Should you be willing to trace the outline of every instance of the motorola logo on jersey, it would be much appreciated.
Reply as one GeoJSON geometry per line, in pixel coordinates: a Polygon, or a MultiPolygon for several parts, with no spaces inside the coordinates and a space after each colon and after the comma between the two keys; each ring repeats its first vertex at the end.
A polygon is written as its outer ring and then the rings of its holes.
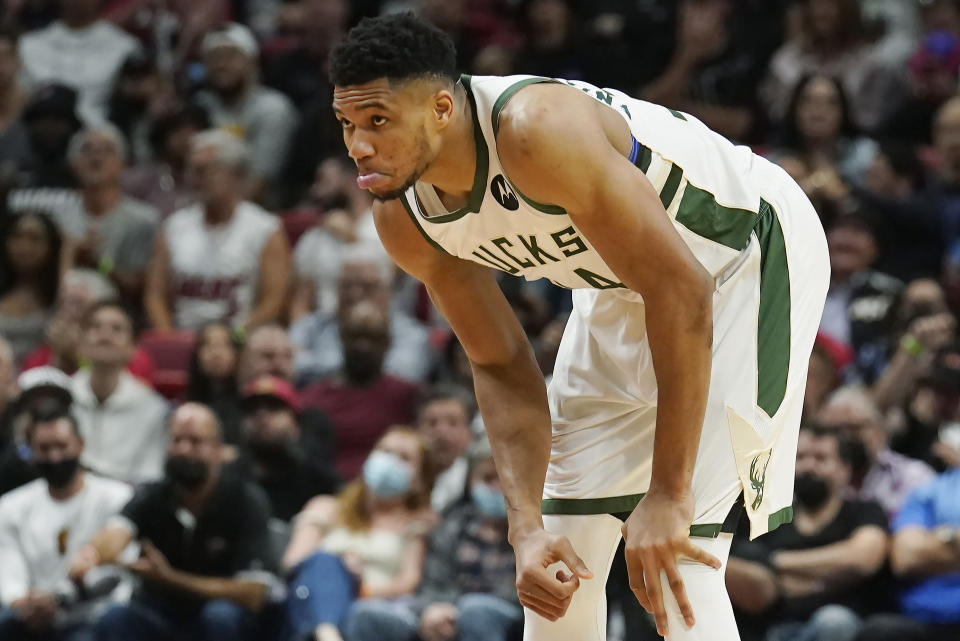
{"type": "Polygon", "coordinates": [[[502,174],[498,174],[491,182],[491,192],[495,200],[503,207],[509,210],[514,211],[519,208],[519,201],[516,195],[502,174]]]}

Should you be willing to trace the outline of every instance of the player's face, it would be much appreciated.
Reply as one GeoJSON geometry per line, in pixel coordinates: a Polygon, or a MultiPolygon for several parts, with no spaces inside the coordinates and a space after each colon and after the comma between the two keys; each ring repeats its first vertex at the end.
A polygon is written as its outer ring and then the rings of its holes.
{"type": "Polygon", "coordinates": [[[436,155],[437,142],[437,116],[432,98],[434,94],[423,83],[414,81],[392,85],[384,77],[364,84],[334,87],[333,109],[342,128],[345,145],[358,170],[357,185],[382,201],[399,197],[420,178],[436,155]]]}

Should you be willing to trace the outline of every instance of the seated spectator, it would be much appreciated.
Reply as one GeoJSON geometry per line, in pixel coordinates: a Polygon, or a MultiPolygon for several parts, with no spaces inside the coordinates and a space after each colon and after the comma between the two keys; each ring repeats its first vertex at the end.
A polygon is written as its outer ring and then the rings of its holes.
{"type": "Polygon", "coordinates": [[[841,385],[843,371],[852,359],[852,351],[849,347],[819,333],[810,356],[803,406],[803,416],[811,420],[818,414],[829,395],[841,385]]]}
{"type": "Polygon", "coordinates": [[[117,286],[125,302],[139,303],[142,296],[144,277],[157,230],[158,215],[155,209],[124,194],[120,182],[127,152],[126,143],[121,132],[111,124],[106,123],[82,130],[74,136],[68,148],[68,156],[77,176],[80,187],[81,205],[78,214],[62,221],[61,226],[76,242],[73,259],[76,265],[95,268],[108,275],[117,286]]]}
{"type": "Polygon", "coordinates": [[[264,324],[251,329],[247,336],[240,358],[238,369],[238,382],[242,386],[261,376],[268,375],[274,376],[293,383],[294,375],[294,349],[287,331],[279,324],[264,324]]]}
{"type": "Polygon", "coordinates": [[[271,376],[262,376],[248,383],[243,390],[242,445],[243,463],[250,478],[264,489],[269,499],[273,516],[285,521],[292,519],[310,499],[318,495],[332,495],[338,491],[340,483],[329,457],[320,459],[311,455],[312,445],[299,424],[300,403],[290,382],[271,376]]]}
{"type": "Polygon", "coordinates": [[[945,291],[934,279],[918,279],[908,284],[902,292],[897,305],[893,311],[890,335],[891,354],[887,368],[873,386],[873,394],[882,410],[901,405],[915,387],[918,380],[927,374],[936,354],[952,342],[956,334],[956,320],[947,305],[945,291]]]}
{"type": "Polygon", "coordinates": [[[17,396],[16,371],[12,350],[8,342],[0,334],[0,454],[12,440],[14,401],[17,396]]]}
{"type": "Polygon", "coordinates": [[[150,131],[157,119],[172,110],[176,103],[177,97],[172,77],[161,70],[153,53],[137,51],[127,57],[116,78],[114,88],[109,100],[109,120],[121,130],[129,145],[128,161],[133,165],[152,161],[153,155],[149,141],[150,131]]]}
{"type": "Polygon", "coordinates": [[[430,455],[436,467],[437,476],[431,498],[432,510],[441,515],[447,508],[461,500],[466,495],[468,463],[465,454],[472,441],[471,423],[476,412],[476,402],[471,392],[454,384],[438,384],[426,393],[419,405],[416,424],[417,430],[430,446],[430,455]]]}
{"type": "MultiPolygon", "coordinates": [[[[12,29],[0,28],[0,185],[10,180],[21,167],[26,165],[30,152],[29,137],[21,115],[26,99],[26,93],[18,82],[18,74],[21,66],[17,51],[17,35],[12,29]]],[[[5,191],[0,187],[0,193],[5,191]]]]}
{"type": "Polygon", "coordinates": [[[131,483],[158,479],[162,473],[164,449],[167,439],[165,422],[168,411],[167,402],[150,388],[125,371],[134,347],[133,327],[129,315],[117,303],[107,301],[96,305],[88,312],[83,325],[82,355],[89,363],[89,369],[81,370],[73,376],[74,410],[87,445],[83,459],[84,465],[101,474],[131,483]]]}
{"type": "Polygon", "coordinates": [[[203,404],[211,408],[217,416],[223,432],[224,442],[229,445],[237,445],[240,441],[240,395],[237,380],[238,363],[240,354],[240,341],[229,325],[222,322],[214,322],[206,325],[197,332],[197,338],[191,358],[188,384],[185,394],[185,400],[203,404]]]}
{"type": "Polygon", "coordinates": [[[869,394],[865,390],[853,387],[846,387],[838,390],[829,397],[819,416],[819,421],[823,426],[840,431],[853,442],[861,445],[866,458],[864,468],[859,474],[855,474],[851,484],[852,494],[861,500],[875,502],[883,508],[889,519],[896,515],[909,494],[916,488],[929,482],[934,477],[934,471],[924,462],[904,456],[891,450],[888,445],[888,437],[881,412],[869,394]]]}
{"type": "Polygon", "coordinates": [[[955,467],[915,491],[907,500],[891,526],[894,532],[891,554],[891,565],[894,573],[906,583],[899,596],[900,615],[879,615],[866,623],[856,641],[953,641],[960,637],[960,467],[955,467]]]}
{"type": "Polygon", "coordinates": [[[200,202],[177,212],[165,221],[158,237],[149,271],[144,302],[151,325],[160,330],[173,328],[196,329],[209,322],[226,319],[233,325],[247,327],[275,321],[279,317],[286,292],[289,266],[289,250],[285,236],[275,217],[251,202],[241,200],[240,196],[249,161],[247,146],[234,136],[223,131],[208,131],[194,136],[190,154],[190,169],[198,187],[200,202]]]}
{"type": "Polygon", "coordinates": [[[294,252],[294,288],[291,304],[291,317],[294,322],[315,311],[321,314],[331,314],[337,310],[337,278],[341,271],[344,253],[347,248],[359,243],[381,245],[373,221],[370,192],[357,188],[355,180],[356,169],[352,160],[341,156],[334,156],[321,162],[316,171],[315,179],[305,204],[323,214],[322,223],[305,233],[297,242],[294,252]]]}
{"type": "Polygon", "coordinates": [[[488,442],[481,441],[469,451],[469,498],[457,502],[430,537],[424,567],[424,575],[414,604],[392,603],[377,599],[361,600],[353,607],[346,624],[347,637],[352,641],[412,641],[419,639],[441,641],[506,641],[518,638],[524,616],[516,595],[514,553],[507,539],[506,505],[488,442]]]}
{"type": "MultiPolygon", "coordinates": [[[[57,304],[45,331],[46,342],[28,355],[23,363],[22,370],[45,366],[55,367],[72,376],[80,368],[81,328],[85,315],[94,304],[104,301],[117,299],[118,293],[116,288],[102,273],[86,268],[76,268],[68,271],[62,277],[57,297],[57,304]]],[[[149,354],[139,347],[134,350],[127,367],[128,371],[142,381],[149,381],[153,372],[153,363],[149,354]]]]}
{"type": "Polygon", "coordinates": [[[63,413],[69,410],[72,402],[72,379],[61,371],[51,367],[40,367],[21,374],[18,378],[16,384],[19,389],[19,394],[8,409],[7,441],[0,446],[0,495],[29,483],[37,478],[37,471],[32,462],[32,451],[27,439],[27,428],[31,415],[63,413]]]}
{"type": "Polygon", "coordinates": [[[192,204],[196,198],[187,184],[187,164],[190,142],[195,135],[209,128],[209,118],[204,108],[188,104],[158,118],[153,124],[150,133],[153,162],[130,166],[122,179],[124,191],[134,197],[149,204],[158,210],[162,219],[166,219],[171,214],[192,204]]]}
{"type": "MultiPolygon", "coordinates": [[[[733,604],[743,612],[764,613],[764,622],[771,627],[766,637],[769,641],[787,641],[807,639],[842,641],[851,639],[861,625],[859,617],[870,612],[883,585],[875,580],[886,558],[887,522],[880,505],[843,498],[851,473],[851,450],[843,437],[833,430],[806,427],[800,431],[796,468],[794,520],[752,542],[736,540],[725,579],[733,604]]],[[[741,627],[750,626],[748,618],[741,627]]]]}
{"type": "Polygon", "coordinates": [[[322,641],[340,641],[336,626],[343,622],[353,600],[359,595],[366,597],[393,598],[412,594],[421,581],[427,532],[434,518],[429,506],[434,477],[432,463],[427,455],[427,444],[412,428],[394,427],[379,439],[363,466],[363,475],[344,489],[338,497],[320,496],[311,501],[296,519],[293,534],[283,559],[283,565],[290,573],[291,592],[287,604],[287,626],[297,639],[314,631],[322,641]]]}
{"type": "Polygon", "coordinates": [[[75,177],[67,157],[67,147],[73,135],[81,129],[82,125],[76,113],[77,93],[66,86],[54,84],[37,88],[33,90],[23,110],[22,120],[27,129],[30,153],[26,163],[21,164],[15,183],[6,198],[6,204],[10,211],[19,212],[38,210],[54,217],[75,211],[79,204],[79,198],[74,190],[75,177]]]}
{"type": "Polygon", "coordinates": [[[43,342],[43,334],[56,299],[60,279],[62,242],[60,233],[50,218],[43,214],[34,212],[15,215],[7,219],[0,233],[3,245],[0,249],[0,331],[13,349],[15,361],[19,365],[26,356],[43,342]]]}
{"type": "Polygon", "coordinates": [[[275,562],[269,558],[268,521],[270,515],[266,497],[257,486],[222,472],[222,439],[215,415],[203,405],[189,403],[179,407],[172,416],[164,479],[140,487],[118,516],[71,559],[69,574],[75,580],[81,580],[93,567],[116,562],[121,551],[133,540],[141,543],[142,558],[126,566],[143,581],[129,604],[113,606],[95,625],[98,641],[164,641],[189,638],[198,641],[238,641],[259,639],[254,623],[256,614],[268,600],[276,581],[270,571],[275,562]]]}
{"type": "Polygon", "coordinates": [[[110,23],[99,19],[101,3],[97,0],[75,0],[61,3],[60,19],[43,29],[26,34],[20,41],[20,55],[23,62],[23,76],[28,85],[51,82],[60,83],[75,89],[80,95],[79,112],[85,121],[92,123],[105,121],[107,102],[117,74],[129,54],[139,48],[136,40],[110,23]],[[91,54],[96,56],[97,64],[89,64],[91,54]]]}
{"type": "Polygon", "coordinates": [[[781,128],[777,150],[773,156],[788,154],[802,162],[808,174],[801,185],[808,194],[816,198],[825,172],[834,172],[848,184],[859,184],[878,150],[877,143],[867,138],[859,137],[853,123],[844,89],[837,78],[815,72],[805,76],[797,83],[781,128]]]}
{"type": "Polygon", "coordinates": [[[297,124],[297,114],[290,100],[278,91],[262,86],[258,78],[259,47],[253,34],[244,25],[230,23],[221,29],[212,31],[204,38],[202,46],[207,73],[207,89],[197,96],[198,103],[208,110],[214,127],[228,131],[244,139],[250,147],[252,184],[248,186],[247,194],[256,199],[278,178],[283,165],[293,131],[297,124]]]}
{"type": "Polygon", "coordinates": [[[771,121],[780,122],[785,116],[791,96],[800,78],[815,71],[838,77],[850,99],[853,122],[861,129],[869,131],[881,123],[899,105],[900,77],[896,66],[883,59],[882,51],[869,41],[864,27],[859,0],[802,0],[800,11],[800,29],[780,47],[771,60],[768,76],[759,93],[771,121]]]}
{"type": "Polygon", "coordinates": [[[383,368],[384,360],[390,341],[389,318],[382,308],[371,301],[363,301],[352,306],[344,318],[339,332],[345,356],[341,372],[330,379],[313,384],[302,391],[301,398],[305,407],[320,409],[328,415],[334,424],[337,443],[337,471],[343,479],[352,479],[359,472],[363,461],[377,440],[392,425],[409,423],[413,417],[414,404],[419,391],[416,385],[384,373],[383,368]]]}
{"type": "Polygon", "coordinates": [[[379,245],[357,244],[347,248],[342,255],[337,284],[337,308],[335,312],[323,312],[319,310],[295,323],[290,330],[291,341],[298,349],[295,361],[297,382],[301,385],[328,378],[342,368],[346,357],[340,338],[343,319],[359,301],[369,301],[389,316],[391,340],[383,363],[384,372],[405,380],[417,382],[425,380],[433,364],[433,353],[428,330],[417,321],[392,305],[393,264],[379,245]]]}
{"type": "Polygon", "coordinates": [[[886,318],[903,286],[901,282],[887,275],[873,271],[871,267],[879,251],[875,233],[869,222],[858,214],[848,214],[839,218],[828,227],[827,236],[831,267],[831,281],[820,326],[820,332],[831,339],[850,346],[855,351],[850,376],[869,384],[879,377],[887,363],[886,318]]]}
{"type": "Polygon", "coordinates": [[[91,639],[89,628],[98,605],[105,604],[87,600],[71,605],[66,604],[77,589],[67,578],[68,562],[111,518],[116,516],[131,497],[133,491],[125,484],[84,471],[78,464],[84,445],[75,420],[63,410],[55,414],[31,416],[27,432],[33,463],[41,478],[8,493],[0,499],[0,609],[0,638],[12,641],[83,641],[91,639]]]}

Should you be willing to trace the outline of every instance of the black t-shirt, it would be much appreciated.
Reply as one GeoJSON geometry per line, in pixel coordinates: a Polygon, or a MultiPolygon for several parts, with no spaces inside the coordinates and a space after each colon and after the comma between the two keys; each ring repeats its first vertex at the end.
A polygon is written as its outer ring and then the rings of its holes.
{"type": "MultiPolygon", "coordinates": [[[[785,524],[755,541],[769,552],[789,550],[806,550],[825,546],[847,540],[860,527],[872,525],[888,530],[888,522],[882,508],[876,502],[852,501],[844,502],[835,518],[818,532],[808,535],[800,533],[793,523],[785,524]]],[[[845,605],[857,612],[866,613],[873,609],[877,596],[867,584],[854,584],[833,592],[783,600],[777,616],[781,620],[805,620],[818,608],[827,604],[845,605]]]]}
{"type": "MultiPolygon", "coordinates": [[[[136,538],[141,541],[148,540],[165,556],[173,568],[199,576],[229,578],[245,571],[273,571],[277,565],[271,554],[268,524],[270,513],[268,500],[260,488],[225,469],[209,497],[205,510],[200,515],[193,515],[181,505],[176,487],[167,480],[141,485],[121,513],[137,528],[136,538]]],[[[177,617],[193,615],[204,603],[198,598],[145,580],[138,595],[177,617]]]]}

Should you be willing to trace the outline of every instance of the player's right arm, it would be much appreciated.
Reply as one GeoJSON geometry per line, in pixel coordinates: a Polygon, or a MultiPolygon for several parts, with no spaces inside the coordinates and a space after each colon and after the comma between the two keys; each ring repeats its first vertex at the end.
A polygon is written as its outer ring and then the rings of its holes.
{"type": "Polygon", "coordinates": [[[588,578],[590,574],[567,540],[544,532],[540,510],[544,479],[550,454],[551,424],[543,378],[522,328],[489,269],[444,253],[428,244],[399,202],[395,200],[374,205],[374,216],[378,232],[387,250],[400,267],[424,283],[435,305],[448,321],[461,343],[472,366],[476,396],[491,444],[500,480],[508,506],[509,538],[518,553],[518,582],[521,602],[551,620],[563,615],[578,581],[577,577],[588,578]],[[562,580],[546,574],[545,566],[557,561],[564,561],[576,575],[562,580]],[[537,559],[524,566],[524,558],[537,559]]]}

